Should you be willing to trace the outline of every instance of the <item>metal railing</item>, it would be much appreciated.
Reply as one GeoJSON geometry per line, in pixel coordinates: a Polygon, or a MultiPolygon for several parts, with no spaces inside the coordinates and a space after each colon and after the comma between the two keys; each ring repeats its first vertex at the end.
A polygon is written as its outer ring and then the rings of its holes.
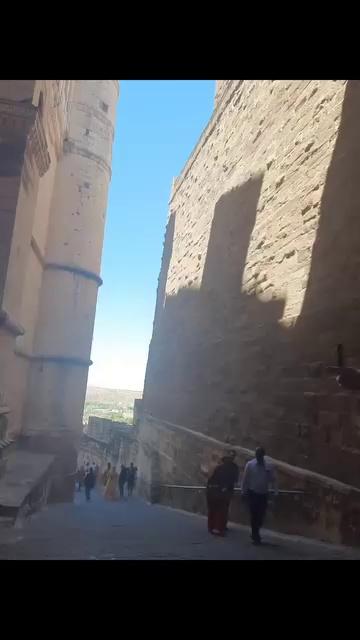
{"type": "MultiPolygon", "coordinates": [[[[179,489],[202,490],[206,490],[207,487],[204,485],[186,485],[164,484],[158,484],[153,487],[164,488],[179,489]]],[[[301,490],[278,490],[278,495],[303,495],[306,493],[301,490]]],[[[242,489],[239,487],[235,487],[234,490],[235,493],[242,494],[242,489]]],[[[270,490],[269,493],[273,494],[277,493],[273,490],[270,490]]]]}

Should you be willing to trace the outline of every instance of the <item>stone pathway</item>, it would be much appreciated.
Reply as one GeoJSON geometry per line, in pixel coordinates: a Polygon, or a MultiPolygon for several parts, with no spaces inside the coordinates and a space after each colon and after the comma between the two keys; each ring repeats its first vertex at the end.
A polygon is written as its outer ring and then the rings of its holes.
{"type": "Polygon", "coordinates": [[[245,527],[233,525],[226,539],[213,537],[208,534],[204,517],[155,505],[150,505],[137,498],[115,503],[105,502],[99,494],[93,494],[91,502],[86,503],[84,493],[79,493],[74,504],[50,506],[35,516],[21,528],[0,529],[0,559],[7,560],[69,559],[100,560],[248,560],[328,559],[360,559],[360,552],[264,531],[264,545],[260,547],[252,546],[249,539],[249,530],[245,527]]]}

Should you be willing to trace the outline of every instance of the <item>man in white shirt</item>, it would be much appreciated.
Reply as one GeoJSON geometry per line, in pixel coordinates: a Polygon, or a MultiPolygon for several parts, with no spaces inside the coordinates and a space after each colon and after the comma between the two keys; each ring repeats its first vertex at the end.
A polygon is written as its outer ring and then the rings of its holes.
{"type": "Polygon", "coordinates": [[[262,527],[266,512],[270,485],[274,490],[276,496],[278,493],[276,477],[272,465],[267,461],[265,461],[265,451],[262,447],[258,447],[255,452],[255,458],[250,461],[246,464],[242,481],[242,494],[247,499],[251,520],[252,539],[254,544],[261,544],[260,529],[262,527]]]}

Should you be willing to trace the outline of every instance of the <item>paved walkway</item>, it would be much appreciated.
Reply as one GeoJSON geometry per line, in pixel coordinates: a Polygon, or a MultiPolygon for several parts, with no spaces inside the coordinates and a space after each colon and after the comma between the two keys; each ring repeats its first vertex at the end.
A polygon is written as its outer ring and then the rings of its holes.
{"type": "Polygon", "coordinates": [[[98,494],[93,495],[92,501],[86,504],[84,493],[77,494],[75,504],[50,506],[35,516],[21,528],[0,529],[0,559],[75,559],[108,560],[126,559],[179,560],[230,560],[341,559],[360,558],[360,553],[346,549],[310,542],[300,538],[292,538],[268,532],[264,533],[264,545],[256,548],[250,544],[248,528],[233,525],[226,539],[213,537],[207,533],[206,521],[203,517],[171,509],[158,505],[150,505],[136,498],[122,502],[112,503],[105,502],[98,494]]]}

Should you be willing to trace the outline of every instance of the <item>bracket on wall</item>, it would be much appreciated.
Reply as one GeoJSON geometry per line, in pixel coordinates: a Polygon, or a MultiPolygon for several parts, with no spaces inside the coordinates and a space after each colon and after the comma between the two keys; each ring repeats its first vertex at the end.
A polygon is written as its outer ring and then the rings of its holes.
{"type": "Polygon", "coordinates": [[[346,390],[351,391],[360,391],[360,370],[353,367],[346,367],[346,363],[343,346],[342,344],[337,344],[337,366],[327,367],[327,372],[331,375],[335,375],[339,386],[346,390]]]}

